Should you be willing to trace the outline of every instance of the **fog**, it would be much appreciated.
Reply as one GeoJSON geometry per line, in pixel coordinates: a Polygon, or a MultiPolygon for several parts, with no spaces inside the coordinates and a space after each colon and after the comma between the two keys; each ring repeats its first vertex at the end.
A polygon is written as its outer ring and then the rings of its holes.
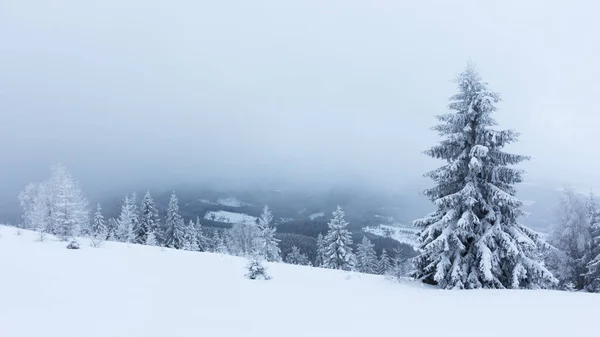
{"type": "Polygon", "coordinates": [[[67,165],[89,193],[142,184],[152,185],[193,182],[314,185],[350,181],[394,187],[422,181],[422,173],[441,164],[421,154],[439,139],[429,128],[435,124],[434,115],[445,112],[449,97],[456,91],[453,79],[472,59],[487,82],[504,97],[496,116],[502,128],[514,128],[522,133],[521,141],[509,150],[534,157],[525,167],[528,180],[579,184],[600,182],[600,155],[595,136],[600,123],[598,75],[600,71],[600,6],[591,1],[506,1],[484,4],[480,1],[427,1],[237,0],[207,1],[108,0],[98,1],[60,0],[50,1],[5,0],[0,3],[0,196],[12,199],[27,182],[45,179],[50,164],[59,161],[67,165]]]}

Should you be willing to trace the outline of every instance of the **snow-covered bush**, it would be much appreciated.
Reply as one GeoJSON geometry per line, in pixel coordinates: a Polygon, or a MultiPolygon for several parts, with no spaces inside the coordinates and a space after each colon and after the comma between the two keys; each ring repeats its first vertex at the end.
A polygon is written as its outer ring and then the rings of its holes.
{"type": "Polygon", "coordinates": [[[246,277],[252,280],[261,279],[265,280],[269,280],[270,276],[266,273],[266,269],[263,265],[260,258],[257,256],[250,258],[247,268],[248,270],[246,277]]]}

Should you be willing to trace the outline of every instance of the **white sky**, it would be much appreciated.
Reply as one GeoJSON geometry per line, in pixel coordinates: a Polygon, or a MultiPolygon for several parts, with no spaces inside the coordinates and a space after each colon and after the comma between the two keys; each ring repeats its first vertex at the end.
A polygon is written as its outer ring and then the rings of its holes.
{"type": "Polygon", "coordinates": [[[429,129],[435,122],[433,115],[444,112],[449,98],[456,90],[452,80],[469,59],[474,61],[491,88],[503,94],[497,117],[503,128],[514,128],[522,133],[522,142],[510,149],[534,157],[526,167],[528,180],[600,185],[600,151],[595,138],[600,125],[598,76],[600,72],[600,5],[593,1],[469,1],[291,0],[158,1],[154,0],[53,1],[7,0],[0,1],[0,186],[12,198],[25,183],[45,177],[49,164],[62,160],[89,188],[106,188],[132,182],[198,181],[213,178],[242,181],[252,178],[274,178],[308,181],[327,181],[360,177],[368,182],[403,183],[421,179],[422,173],[440,164],[421,154],[438,139],[429,129]]]}

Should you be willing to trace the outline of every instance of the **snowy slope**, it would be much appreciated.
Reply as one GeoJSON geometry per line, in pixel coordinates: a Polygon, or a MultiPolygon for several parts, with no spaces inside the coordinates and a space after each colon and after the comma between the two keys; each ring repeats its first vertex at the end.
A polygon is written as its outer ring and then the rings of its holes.
{"type": "Polygon", "coordinates": [[[401,227],[386,225],[377,225],[379,226],[374,226],[362,228],[364,232],[379,236],[386,237],[393,239],[401,243],[407,244],[413,247],[417,247],[417,230],[414,228],[401,227]]]}
{"type": "Polygon", "coordinates": [[[348,274],[336,271],[280,264],[266,264],[273,279],[269,281],[251,281],[244,277],[244,259],[214,254],[178,251],[153,247],[110,243],[100,248],[91,248],[82,240],[82,250],[67,250],[62,242],[35,242],[35,234],[28,232],[16,237],[15,228],[0,227],[0,295],[0,336],[21,337],[168,337],[191,336],[231,337],[382,336],[539,337],[560,336],[593,336],[597,330],[597,316],[600,311],[600,296],[594,294],[547,291],[444,291],[414,283],[396,284],[374,275],[348,274]]]}

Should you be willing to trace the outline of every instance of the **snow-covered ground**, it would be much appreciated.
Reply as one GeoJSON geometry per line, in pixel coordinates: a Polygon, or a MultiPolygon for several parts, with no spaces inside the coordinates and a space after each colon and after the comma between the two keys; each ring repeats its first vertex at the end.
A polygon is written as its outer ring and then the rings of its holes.
{"type": "Polygon", "coordinates": [[[222,222],[227,223],[256,223],[257,217],[242,213],[238,213],[219,210],[221,211],[210,211],[205,214],[204,218],[210,220],[222,222]]]}
{"type": "Polygon", "coordinates": [[[190,252],[110,242],[99,248],[91,248],[84,239],[80,250],[65,250],[65,243],[56,241],[38,242],[34,233],[25,231],[21,236],[15,235],[16,229],[0,226],[0,336],[21,337],[96,337],[222,336],[227,337],[385,336],[536,337],[594,336],[597,331],[597,317],[600,310],[600,295],[551,291],[446,291],[407,281],[399,284],[374,275],[349,274],[337,271],[281,264],[266,264],[272,281],[252,281],[244,278],[246,261],[240,258],[207,253],[190,252]]]}
{"type": "Polygon", "coordinates": [[[377,226],[372,226],[363,228],[364,232],[379,236],[386,237],[390,238],[402,243],[407,244],[415,248],[417,244],[416,239],[417,230],[414,228],[402,227],[386,225],[379,225],[377,226]]]}

